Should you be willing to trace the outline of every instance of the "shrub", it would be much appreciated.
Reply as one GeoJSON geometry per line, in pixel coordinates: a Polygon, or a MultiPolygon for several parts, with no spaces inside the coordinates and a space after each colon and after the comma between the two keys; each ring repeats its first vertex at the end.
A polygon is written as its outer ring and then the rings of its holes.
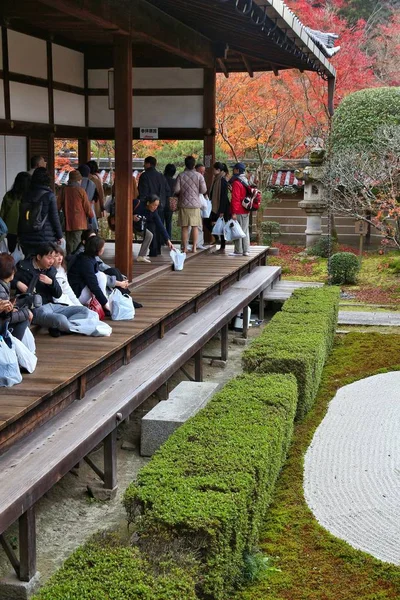
{"type": "Polygon", "coordinates": [[[274,241],[278,239],[281,233],[280,226],[279,222],[269,221],[263,221],[261,224],[261,229],[263,237],[263,243],[266,245],[271,245],[274,241]]]}
{"type": "Polygon", "coordinates": [[[400,87],[383,87],[362,90],[350,94],[344,98],[336,110],[333,122],[332,143],[334,151],[342,150],[355,147],[369,147],[374,140],[376,132],[380,127],[400,124],[400,87]]]}
{"type": "Polygon", "coordinates": [[[75,551],[62,567],[47,583],[33,600],[183,600],[195,600],[194,582],[189,574],[177,567],[162,563],[158,565],[159,573],[154,575],[150,564],[140,556],[138,549],[123,546],[106,542],[91,542],[75,551]]]}
{"type": "Polygon", "coordinates": [[[340,252],[333,255],[331,259],[331,280],[333,284],[355,284],[356,282],[357,275],[360,269],[360,265],[357,256],[352,253],[346,252],[340,252]]]}
{"type": "Polygon", "coordinates": [[[324,258],[328,258],[331,253],[335,250],[337,246],[337,242],[333,239],[326,236],[321,236],[317,242],[313,246],[308,248],[307,253],[308,255],[317,256],[324,258]]]}
{"type": "Polygon", "coordinates": [[[276,315],[262,333],[245,351],[243,355],[243,364],[246,372],[269,373],[293,373],[296,377],[298,385],[298,402],[296,418],[300,419],[304,417],[313,404],[319,385],[323,367],[332,345],[336,327],[338,309],[339,293],[337,288],[323,288],[297,289],[290,299],[286,301],[282,313],[276,315]]]}
{"type": "Polygon", "coordinates": [[[201,595],[222,600],[242,577],[244,557],[258,542],[260,528],[291,439],[297,400],[296,379],[290,375],[274,375],[259,377],[244,375],[230,382],[218,393],[203,410],[177,430],[139,473],[137,480],[126,489],[124,501],[129,520],[134,521],[138,508],[142,513],[139,523],[141,542],[146,548],[146,540],[153,544],[156,538],[167,541],[176,536],[185,541],[188,549],[194,550],[199,559],[201,575],[197,585],[201,595]]]}

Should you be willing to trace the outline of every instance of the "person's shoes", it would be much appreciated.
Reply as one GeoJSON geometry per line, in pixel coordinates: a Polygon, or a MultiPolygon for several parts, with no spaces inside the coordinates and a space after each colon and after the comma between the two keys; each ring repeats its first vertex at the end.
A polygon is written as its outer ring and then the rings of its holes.
{"type": "Polygon", "coordinates": [[[233,252],[229,253],[229,256],[240,256],[243,254],[236,252],[233,252]]]}
{"type": "Polygon", "coordinates": [[[250,256],[250,253],[249,252],[245,252],[244,251],[243,256],[250,256]]]}
{"type": "Polygon", "coordinates": [[[202,245],[197,245],[197,250],[206,250],[206,247],[202,245]]]}
{"type": "Polygon", "coordinates": [[[136,301],[132,299],[133,305],[135,309],[138,309],[143,307],[143,305],[141,303],[137,302],[136,301]]]}
{"type": "Polygon", "coordinates": [[[213,253],[216,254],[225,254],[226,252],[224,248],[221,248],[217,250],[213,253]]]}
{"type": "Polygon", "coordinates": [[[151,261],[148,257],[144,256],[138,256],[137,258],[137,262],[151,263],[151,261]]]}
{"type": "Polygon", "coordinates": [[[57,338],[61,336],[61,333],[59,329],[55,328],[49,328],[48,330],[51,337],[57,338]]]}

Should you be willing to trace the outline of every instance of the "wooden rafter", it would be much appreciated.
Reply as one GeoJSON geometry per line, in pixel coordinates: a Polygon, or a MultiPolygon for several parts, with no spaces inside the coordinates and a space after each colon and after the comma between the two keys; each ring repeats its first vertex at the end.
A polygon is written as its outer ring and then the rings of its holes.
{"type": "Polygon", "coordinates": [[[244,55],[242,53],[242,59],[248,73],[251,78],[255,77],[254,76],[254,72],[249,59],[244,55]]]}
{"type": "Polygon", "coordinates": [[[226,64],[223,58],[216,58],[217,62],[221,70],[224,74],[226,78],[229,78],[229,72],[226,64]]]}

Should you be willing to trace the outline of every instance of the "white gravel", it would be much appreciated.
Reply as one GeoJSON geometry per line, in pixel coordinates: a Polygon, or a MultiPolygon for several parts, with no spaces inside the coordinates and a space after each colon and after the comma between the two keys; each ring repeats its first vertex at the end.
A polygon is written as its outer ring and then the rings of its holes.
{"type": "Polygon", "coordinates": [[[304,467],[304,490],[306,501],[319,523],[337,537],[383,561],[400,565],[400,372],[392,372],[367,378],[341,388],[331,402],[327,414],[317,430],[305,456],[304,467]]]}

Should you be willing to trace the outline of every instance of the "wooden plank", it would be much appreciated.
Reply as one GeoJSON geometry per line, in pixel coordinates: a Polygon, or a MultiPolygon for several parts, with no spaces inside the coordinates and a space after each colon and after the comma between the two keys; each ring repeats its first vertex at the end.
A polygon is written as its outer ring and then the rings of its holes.
{"type": "Polygon", "coordinates": [[[19,543],[20,555],[19,578],[22,581],[29,582],[36,572],[36,538],[35,515],[34,505],[32,505],[19,517],[19,543]]]}

